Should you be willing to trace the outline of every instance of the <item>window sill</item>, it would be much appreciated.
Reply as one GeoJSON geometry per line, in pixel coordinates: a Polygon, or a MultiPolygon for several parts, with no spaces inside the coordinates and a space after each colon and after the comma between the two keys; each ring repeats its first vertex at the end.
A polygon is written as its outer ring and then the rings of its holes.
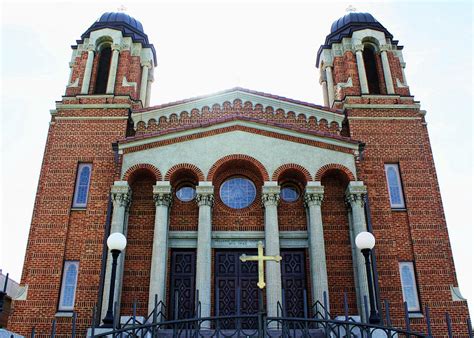
{"type": "Polygon", "coordinates": [[[70,311],[65,312],[67,311],[58,311],[55,315],[55,317],[67,318],[71,318],[73,317],[73,313],[72,311],[68,312],[70,311]]]}
{"type": "Polygon", "coordinates": [[[424,318],[424,315],[421,313],[415,312],[417,313],[409,313],[408,316],[410,319],[424,318]]]}
{"type": "Polygon", "coordinates": [[[392,208],[391,211],[394,212],[405,212],[408,210],[405,208],[392,208]]]}
{"type": "Polygon", "coordinates": [[[69,210],[74,211],[86,211],[87,208],[85,207],[73,207],[69,210]]]}

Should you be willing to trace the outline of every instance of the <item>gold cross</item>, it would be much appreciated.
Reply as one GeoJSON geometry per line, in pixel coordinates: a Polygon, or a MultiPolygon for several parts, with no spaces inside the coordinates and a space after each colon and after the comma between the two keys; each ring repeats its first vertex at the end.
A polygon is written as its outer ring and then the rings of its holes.
{"type": "Polygon", "coordinates": [[[279,262],[283,259],[280,255],[272,256],[264,256],[263,248],[263,244],[260,240],[258,243],[258,255],[256,256],[248,256],[244,254],[240,256],[240,260],[243,262],[252,261],[258,261],[258,270],[259,280],[257,284],[260,289],[262,289],[265,287],[264,266],[264,261],[274,261],[279,262]]]}

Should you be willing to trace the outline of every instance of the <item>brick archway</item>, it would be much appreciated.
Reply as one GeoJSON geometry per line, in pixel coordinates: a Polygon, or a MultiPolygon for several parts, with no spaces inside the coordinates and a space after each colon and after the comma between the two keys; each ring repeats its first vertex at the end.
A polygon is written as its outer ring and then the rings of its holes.
{"type": "Polygon", "coordinates": [[[290,163],[282,165],[275,170],[272,176],[272,181],[278,181],[278,179],[283,172],[287,170],[292,170],[296,171],[300,173],[305,177],[306,181],[312,181],[312,177],[308,170],[302,166],[294,163],[290,163]]]}
{"type": "Polygon", "coordinates": [[[340,164],[329,164],[322,166],[317,172],[315,176],[315,181],[321,181],[322,178],[328,171],[335,170],[342,172],[346,177],[349,181],[354,181],[356,180],[354,175],[351,170],[344,166],[340,164]]]}
{"type": "Polygon", "coordinates": [[[234,154],[232,155],[228,155],[220,159],[213,164],[210,169],[207,176],[207,180],[212,182],[215,174],[218,169],[224,164],[230,161],[238,160],[242,161],[246,161],[254,165],[258,170],[264,182],[270,180],[270,178],[267,171],[261,162],[250,156],[242,154],[234,154]]]}
{"type": "Polygon", "coordinates": [[[162,176],[160,171],[154,166],[150,164],[143,163],[134,165],[128,169],[127,170],[124,175],[123,174],[122,180],[129,182],[136,172],[144,170],[149,172],[150,173],[154,176],[156,181],[160,181],[162,180],[162,176]]]}
{"type": "Polygon", "coordinates": [[[170,181],[172,176],[177,172],[183,169],[191,171],[195,174],[198,179],[198,181],[204,181],[205,177],[202,171],[196,166],[192,164],[188,163],[181,163],[173,166],[168,170],[165,176],[165,181],[170,181]]]}

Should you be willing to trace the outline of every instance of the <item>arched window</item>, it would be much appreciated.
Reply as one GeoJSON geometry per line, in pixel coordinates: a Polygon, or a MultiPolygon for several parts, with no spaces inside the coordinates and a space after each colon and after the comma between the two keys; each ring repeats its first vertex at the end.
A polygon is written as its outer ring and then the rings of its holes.
{"type": "Polygon", "coordinates": [[[73,207],[81,208],[86,207],[87,203],[88,193],[90,181],[91,171],[92,164],[82,163],[78,165],[78,170],[76,180],[76,184],[73,203],[73,207]]]}
{"type": "Polygon", "coordinates": [[[380,87],[377,69],[376,66],[376,56],[374,48],[369,43],[364,45],[363,55],[365,70],[370,94],[380,94],[380,87]]]}
{"type": "Polygon", "coordinates": [[[111,56],[112,52],[110,46],[102,48],[99,54],[99,60],[97,73],[95,85],[95,94],[105,94],[106,92],[110,66],[111,60],[111,56]]]}
{"type": "Polygon", "coordinates": [[[59,310],[73,310],[74,306],[75,295],[77,283],[78,269],[79,262],[75,261],[66,261],[64,265],[64,269],[62,282],[61,293],[60,297],[59,310]]]}
{"type": "Polygon", "coordinates": [[[391,207],[397,209],[401,209],[405,208],[405,202],[404,202],[402,186],[399,172],[399,168],[397,164],[386,164],[385,166],[386,176],[389,194],[391,207]]]}
{"type": "Polygon", "coordinates": [[[408,310],[411,312],[420,312],[420,305],[418,296],[417,285],[415,277],[414,268],[413,262],[400,262],[399,265],[400,275],[402,287],[403,299],[407,304],[408,310]]]}

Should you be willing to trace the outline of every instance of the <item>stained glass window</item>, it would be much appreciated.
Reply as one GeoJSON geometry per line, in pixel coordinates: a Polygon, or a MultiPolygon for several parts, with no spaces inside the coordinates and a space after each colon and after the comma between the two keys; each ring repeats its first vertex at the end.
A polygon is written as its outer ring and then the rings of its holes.
{"type": "Polygon", "coordinates": [[[281,193],[280,193],[282,200],[286,201],[287,202],[294,202],[298,200],[299,196],[299,191],[297,187],[293,185],[287,184],[289,185],[283,185],[283,187],[281,189],[281,193]]]}
{"type": "Polygon", "coordinates": [[[400,262],[399,265],[400,275],[402,287],[403,298],[407,305],[409,311],[414,312],[420,312],[420,305],[419,301],[416,281],[415,277],[414,268],[413,262],[400,262]]]}
{"type": "Polygon", "coordinates": [[[75,261],[66,261],[64,265],[63,277],[62,282],[60,300],[59,306],[59,310],[73,310],[74,306],[75,295],[77,283],[78,269],[79,262],[75,261]]]}
{"type": "Polygon", "coordinates": [[[220,197],[224,204],[231,208],[236,209],[242,209],[247,207],[253,203],[256,197],[256,189],[254,184],[248,179],[241,177],[235,177],[229,179],[222,184],[220,190],[220,197]]]}
{"type": "Polygon", "coordinates": [[[78,167],[76,182],[75,192],[74,196],[73,207],[80,208],[86,207],[90,182],[92,164],[82,163],[78,167]]]}
{"type": "Polygon", "coordinates": [[[177,190],[176,195],[179,200],[184,202],[188,202],[194,199],[195,195],[195,188],[191,186],[182,186],[177,190]]]}
{"type": "Polygon", "coordinates": [[[385,167],[386,176],[389,194],[391,207],[394,208],[405,208],[405,204],[404,200],[398,164],[386,164],[385,167]]]}

